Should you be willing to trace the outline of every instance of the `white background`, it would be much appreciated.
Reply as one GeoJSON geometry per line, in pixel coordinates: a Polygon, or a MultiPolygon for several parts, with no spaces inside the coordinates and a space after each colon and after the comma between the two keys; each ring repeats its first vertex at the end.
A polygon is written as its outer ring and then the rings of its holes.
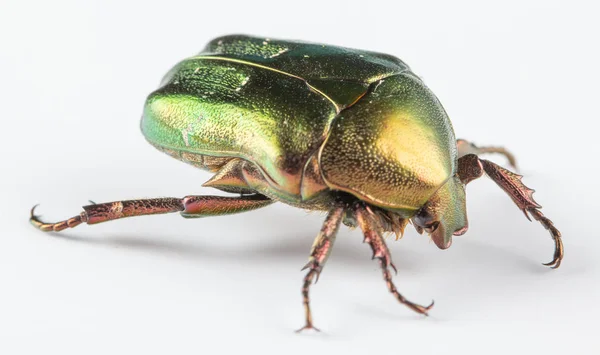
{"type": "Polygon", "coordinates": [[[1,109],[0,354],[146,354],[291,353],[486,354],[599,354],[600,276],[598,217],[598,34],[598,8],[595,1],[476,1],[418,2],[390,1],[180,1],[1,1],[0,6],[0,97],[1,109]],[[143,217],[44,235],[27,223],[29,207],[39,202],[45,219],[56,220],[76,215],[89,198],[97,202],[134,198],[215,193],[200,186],[210,175],[157,152],[143,140],[138,128],[143,100],[174,63],[199,51],[211,38],[232,32],[321,42],[387,52],[403,58],[440,98],[453,121],[457,135],[482,144],[507,145],[517,156],[527,185],[537,189],[536,198],[563,233],[566,253],[562,268],[553,272],[540,264],[551,259],[553,244],[542,226],[530,222],[488,178],[472,183],[468,189],[470,230],[444,252],[410,228],[403,240],[389,244],[400,274],[394,279],[402,293],[415,302],[437,301],[429,319],[418,316],[391,297],[359,232],[342,228],[331,258],[312,293],[315,322],[324,332],[296,334],[292,331],[303,325],[300,271],[324,216],[278,205],[242,215],[186,221],[177,215],[143,217]]]}

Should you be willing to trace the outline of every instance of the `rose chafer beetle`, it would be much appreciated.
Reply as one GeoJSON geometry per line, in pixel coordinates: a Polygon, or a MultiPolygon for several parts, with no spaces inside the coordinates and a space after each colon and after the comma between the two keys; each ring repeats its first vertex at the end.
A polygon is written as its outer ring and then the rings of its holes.
{"type": "Polygon", "coordinates": [[[340,224],[360,228],[379,263],[388,289],[399,301],[418,313],[426,315],[433,305],[423,306],[411,302],[401,295],[392,281],[391,268],[396,271],[383,237],[388,231],[400,236],[411,221],[419,233],[427,232],[438,247],[444,250],[451,245],[453,235],[463,235],[468,227],[465,203],[465,186],[485,173],[507,193],[529,219],[531,215],[549,231],[555,244],[554,259],[546,265],[558,268],[563,258],[561,235],[531,196],[534,192],[521,182],[521,176],[478,156],[484,153],[504,154],[514,168],[514,157],[503,148],[477,146],[464,140],[457,140],[446,112],[436,97],[404,62],[391,55],[326,45],[234,35],[215,39],[199,54],[177,64],[164,78],[159,89],[150,94],[145,105],[141,125],[142,132],[152,145],[173,157],[214,173],[204,185],[236,195],[231,197],[213,196],[194,196],[121,201],[84,206],[80,215],[58,223],[43,222],[31,212],[31,223],[43,231],[58,231],[84,223],[93,224],[125,217],[176,212],[187,218],[212,216],[246,212],[280,202],[304,209],[328,212],[325,221],[313,244],[302,289],[306,323],[302,329],[313,328],[308,289],[321,272],[330,253],[340,224]]]}

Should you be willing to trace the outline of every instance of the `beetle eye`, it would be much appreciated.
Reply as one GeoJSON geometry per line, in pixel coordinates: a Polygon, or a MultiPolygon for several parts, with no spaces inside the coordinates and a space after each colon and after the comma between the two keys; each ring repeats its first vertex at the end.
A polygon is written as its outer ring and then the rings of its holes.
{"type": "Polygon", "coordinates": [[[413,216],[413,220],[415,221],[417,225],[424,227],[428,224],[429,224],[432,218],[430,214],[428,212],[425,207],[423,208],[417,212],[415,216],[413,216]]]}
{"type": "Polygon", "coordinates": [[[425,209],[423,209],[412,219],[416,229],[419,234],[426,232],[429,234],[433,233],[439,226],[439,221],[434,221],[432,215],[425,209]]]}

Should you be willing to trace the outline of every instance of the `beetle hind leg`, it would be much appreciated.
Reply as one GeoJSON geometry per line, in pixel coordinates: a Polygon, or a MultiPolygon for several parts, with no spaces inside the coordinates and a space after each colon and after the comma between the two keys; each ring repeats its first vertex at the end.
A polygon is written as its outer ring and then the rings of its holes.
{"type": "Polygon", "coordinates": [[[161,198],[134,200],[120,201],[84,206],[83,211],[79,215],[63,221],[55,223],[44,222],[34,213],[36,206],[31,210],[30,223],[36,228],[46,232],[54,231],[56,232],[75,227],[82,223],[94,224],[127,217],[180,212],[183,217],[191,218],[196,217],[204,217],[237,213],[248,211],[266,206],[274,202],[265,196],[258,194],[235,197],[209,196],[189,196],[182,198],[161,198]]]}
{"type": "Polygon", "coordinates": [[[373,259],[378,258],[382,270],[384,280],[390,293],[392,293],[398,301],[414,311],[420,314],[427,316],[429,311],[433,308],[434,302],[427,306],[423,306],[412,302],[406,299],[397,289],[392,280],[392,275],[389,269],[393,269],[397,274],[396,268],[392,262],[390,253],[385,243],[382,233],[382,228],[375,214],[367,207],[361,204],[357,204],[354,211],[357,222],[364,234],[364,242],[369,244],[373,252],[373,259]]]}
{"type": "Polygon", "coordinates": [[[68,228],[73,228],[87,221],[87,217],[85,213],[82,212],[81,214],[68,219],[63,221],[52,223],[47,223],[40,220],[39,216],[35,215],[35,210],[38,204],[31,209],[30,214],[30,222],[33,226],[42,231],[47,232],[51,231],[58,232],[68,228]]]}
{"type": "Polygon", "coordinates": [[[564,254],[564,250],[561,233],[554,225],[552,221],[543,215],[540,210],[541,206],[533,199],[534,190],[529,188],[522,183],[522,176],[514,173],[494,163],[487,160],[479,159],[475,154],[468,154],[458,159],[458,168],[457,172],[461,181],[465,184],[482,176],[484,172],[501,188],[509,195],[518,208],[522,210],[526,217],[531,220],[530,215],[541,224],[550,233],[555,245],[553,260],[543,265],[550,266],[554,269],[558,268],[561,264],[564,254]]]}
{"type": "Polygon", "coordinates": [[[302,270],[309,270],[304,279],[302,289],[303,302],[305,313],[305,326],[297,330],[297,332],[309,329],[320,330],[313,325],[312,315],[310,306],[309,290],[314,278],[316,284],[323,268],[328,258],[341,222],[344,216],[344,208],[341,206],[335,206],[329,213],[320,231],[313,244],[308,263],[304,266],[302,270]]]}
{"type": "Polygon", "coordinates": [[[458,139],[457,144],[458,154],[459,158],[468,154],[473,154],[478,155],[491,153],[495,153],[503,155],[508,161],[510,166],[515,169],[517,169],[516,159],[514,155],[504,147],[488,146],[480,147],[468,141],[462,139],[458,139]]]}

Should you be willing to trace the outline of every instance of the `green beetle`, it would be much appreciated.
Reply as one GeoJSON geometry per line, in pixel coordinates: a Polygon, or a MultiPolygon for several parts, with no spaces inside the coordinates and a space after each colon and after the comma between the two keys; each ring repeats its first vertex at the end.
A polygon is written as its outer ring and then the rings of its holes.
{"type": "Polygon", "coordinates": [[[390,270],[395,268],[382,236],[388,231],[400,236],[410,221],[420,233],[427,232],[440,249],[449,248],[453,235],[462,235],[468,227],[465,205],[465,185],[485,173],[507,193],[528,218],[532,216],[548,229],[555,243],[554,259],[546,265],[558,268],[564,255],[560,233],[539,210],[540,206],[532,198],[533,191],[521,183],[521,176],[477,156],[484,153],[502,153],[515,165],[513,156],[502,148],[476,146],[464,140],[456,140],[451,123],[438,99],[404,62],[390,55],[327,45],[234,35],[215,39],[199,54],[177,64],[164,78],[159,89],[149,94],[140,127],[151,145],[174,157],[215,174],[205,185],[236,195],[232,197],[198,196],[122,201],[85,206],[80,215],[58,223],[44,223],[31,212],[31,224],[44,231],[58,231],[84,223],[92,224],[125,217],[162,213],[179,212],[185,217],[200,217],[238,213],[263,207],[277,201],[308,210],[327,211],[327,217],[312,247],[302,289],[306,320],[303,329],[314,328],[309,303],[309,287],[326,262],[340,224],[361,228],[375,258],[379,260],[388,289],[401,303],[426,316],[433,304],[425,307],[408,301],[395,288],[390,270]]]}

